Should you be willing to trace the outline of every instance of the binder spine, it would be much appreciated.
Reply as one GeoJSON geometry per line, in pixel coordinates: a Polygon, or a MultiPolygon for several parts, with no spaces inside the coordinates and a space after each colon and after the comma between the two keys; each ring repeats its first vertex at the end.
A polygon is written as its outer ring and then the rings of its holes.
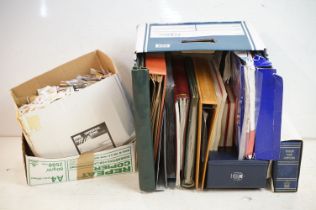
{"type": "Polygon", "coordinates": [[[150,107],[150,86],[149,82],[150,80],[148,70],[145,68],[140,68],[134,67],[132,71],[132,80],[134,103],[134,116],[135,120],[136,140],[136,148],[138,165],[139,175],[139,186],[142,191],[153,191],[156,189],[154,161],[153,146],[153,142],[151,130],[150,107]]]}
{"type": "Polygon", "coordinates": [[[280,143],[282,111],[282,107],[283,85],[282,78],[276,74],[276,69],[269,69],[261,68],[263,69],[258,69],[257,73],[262,77],[262,84],[260,108],[256,130],[255,148],[255,159],[260,160],[278,160],[280,151],[280,143]]]}
{"type": "Polygon", "coordinates": [[[302,149],[302,145],[303,145],[302,141],[298,140],[299,141],[282,141],[280,148],[280,160],[276,161],[273,161],[273,173],[272,177],[273,181],[274,192],[296,192],[298,187],[298,181],[300,172],[300,168],[302,149]]]}
{"type": "Polygon", "coordinates": [[[283,81],[282,77],[278,75],[274,75],[275,80],[274,81],[275,86],[274,87],[274,100],[275,98],[274,105],[274,111],[273,115],[274,123],[274,132],[273,151],[273,159],[277,161],[280,156],[280,146],[281,132],[282,118],[282,114],[283,94],[283,81]]]}

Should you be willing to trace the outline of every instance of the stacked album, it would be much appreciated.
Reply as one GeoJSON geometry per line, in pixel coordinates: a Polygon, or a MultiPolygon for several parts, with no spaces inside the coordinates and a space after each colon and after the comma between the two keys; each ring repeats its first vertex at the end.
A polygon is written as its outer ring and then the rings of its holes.
{"type": "Polygon", "coordinates": [[[162,190],[166,188],[194,188],[198,189],[211,188],[216,185],[220,188],[255,188],[265,185],[267,170],[269,160],[279,160],[281,127],[283,83],[281,78],[273,67],[266,54],[263,44],[250,27],[244,21],[228,22],[163,24],[148,24],[138,26],[137,53],[136,63],[132,71],[137,153],[140,189],[146,191],[162,190]],[[218,158],[228,153],[230,158],[225,163],[231,168],[224,168],[222,174],[215,173],[217,169],[218,158]],[[219,178],[223,181],[222,185],[213,182],[219,178]],[[257,179],[248,179],[249,174],[257,179]],[[248,167],[254,165],[254,170],[248,167]]]}

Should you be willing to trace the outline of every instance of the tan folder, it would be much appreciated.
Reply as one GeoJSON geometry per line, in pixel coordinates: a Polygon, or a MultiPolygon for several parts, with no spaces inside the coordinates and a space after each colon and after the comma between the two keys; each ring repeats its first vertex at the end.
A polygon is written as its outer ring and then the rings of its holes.
{"type": "Polygon", "coordinates": [[[210,140],[214,139],[215,134],[216,130],[215,124],[215,120],[218,114],[218,107],[215,89],[214,82],[211,75],[209,61],[205,58],[200,58],[200,57],[193,60],[194,64],[196,79],[197,81],[198,91],[200,98],[198,108],[198,126],[196,158],[196,162],[195,181],[197,189],[204,189],[205,178],[207,167],[209,152],[213,142],[210,140]],[[203,137],[205,141],[206,139],[206,144],[203,144],[203,137]]]}

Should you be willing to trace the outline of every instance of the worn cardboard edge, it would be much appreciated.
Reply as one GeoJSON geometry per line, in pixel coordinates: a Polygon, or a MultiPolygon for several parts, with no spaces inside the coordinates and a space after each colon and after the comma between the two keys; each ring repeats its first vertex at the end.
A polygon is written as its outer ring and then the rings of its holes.
{"type": "Polygon", "coordinates": [[[10,92],[16,106],[18,107],[27,102],[27,97],[32,95],[36,95],[37,89],[44,87],[47,85],[58,85],[60,81],[65,80],[73,79],[79,74],[87,74],[90,68],[99,68],[109,70],[112,74],[116,74],[117,72],[116,68],[109,56],[99,50],[95,50],[63,64],[52,69],[21,84],[11,89],[10,92]]]}

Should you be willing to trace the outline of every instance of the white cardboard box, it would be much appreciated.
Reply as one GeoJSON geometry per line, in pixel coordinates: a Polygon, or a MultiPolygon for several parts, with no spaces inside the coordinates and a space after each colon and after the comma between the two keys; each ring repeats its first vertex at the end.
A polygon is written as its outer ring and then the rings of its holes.
{"type": "Polygon", "coordinates": [[[60,158],[78,155],[87,152],[97,152],[105,149],[114,148],[122,145],[134,138],[135,134],[132,113],[119,79],[116,73],[116,69],[110,58],[100,51],[96,50],[60,66],[52,70],[34,78],[12,89],[11,92],[17,108],[24,104],[29,96],[36,95],[37,89],[42,88],[48,85],[58,85],[60,81],[74,79],[76,76],[88,74],[91,68],[98,69],[104,69],[112,73],[112,75],[81,90],[54,102],[41,109],[35,110],[22,115],[17,109],[17,118],[27,142],[36,157],[49,158],[60,158]]]}

